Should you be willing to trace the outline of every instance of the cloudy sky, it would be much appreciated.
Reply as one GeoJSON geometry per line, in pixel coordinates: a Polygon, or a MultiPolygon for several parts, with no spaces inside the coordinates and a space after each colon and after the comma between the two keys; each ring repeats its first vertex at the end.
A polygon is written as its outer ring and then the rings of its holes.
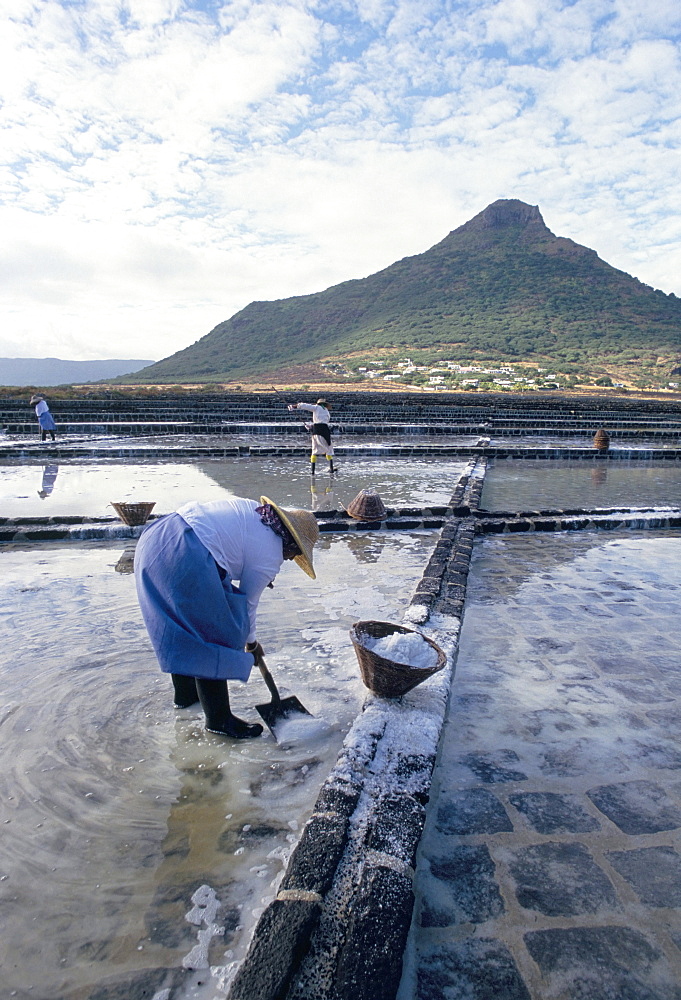
{"type": "Polygon", "coordinates": [[[251,301],[304,294],[377,271],[402,257],[423,252],[497,198],[517,198],[539,206],[550,230],[594,248],[604,260],[663,290],[681,295],[680,63],[681,5],[675,0],[205,0],[0,0],[0,356],[160,359],[192,343],[251,301]]]}

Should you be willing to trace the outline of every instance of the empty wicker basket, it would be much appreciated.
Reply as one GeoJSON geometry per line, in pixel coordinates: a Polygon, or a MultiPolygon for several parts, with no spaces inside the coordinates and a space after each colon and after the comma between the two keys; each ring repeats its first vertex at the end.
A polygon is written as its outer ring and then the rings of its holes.
{"type": "Polygon", "coordinates": [[[129,526],[136,526],[145,524],[156,502],[138,502],[134,503],[116,502],[112,502],[111,505],[123,522],[129,526]]]}
{"type": "Polygon", "coordinates": [[[378,493],[366,490],[362,490],[351,502],[345,510],[352,517],[358,520],[369,521],[376,521],[384,519],[387,515],[387,511],[383,502],[378,493]]]}
{"type": "Polygon", "coordinates": [[[379,696],[391,698],[403,695],[446,665],[446,653],[433,641],[416,630],[390,622],[376,621],[361,621],[354,624],[350,635],[358,660],[363,681],[367,688],[379,696]],[[418,667],[389,660],[369,649],[364,644],[365,638],[384,638],[397,632],[403,634],[413,633],[418,635],[438,653],[437,664],[432,667],[418,667]]]}

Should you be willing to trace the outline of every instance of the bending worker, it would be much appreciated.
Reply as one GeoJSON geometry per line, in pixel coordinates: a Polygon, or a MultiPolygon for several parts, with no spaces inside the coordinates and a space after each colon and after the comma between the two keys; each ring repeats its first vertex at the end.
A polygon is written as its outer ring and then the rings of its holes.
{"type": "Polygon", "coordinates": [[[50,411],[47,403],[42,395],[33,395],[29,401],[29,405],[35,405],[35,411],[41,431],[41,440],[46,441],[48,432],[54,442],[55,439],[56,425],[50,411]]]}
{"type": "Polygon", "coordinates": [[[312,413],[312,425],[306,425],[311,431],[311,474],[314,475],[317,456],[324,455],[328,460],[330,474],[335,472],[333,460],[335,454],[331,443],[330,414],[326,400],[320,397],[315,405],[302,402],[288,405],[289,411],[300,410],[305,410],[312,413]]]}
{"type": "Polygon", "coordinates": [[[207,731],[236,739],[259,737],[264,728],[259,724],[250,724],[231,713],[227,681],[237,679],[245,682],[263,650],[256,638],[256,613],[261,594],[278,573],[284,560],[294,560],[312,579],[316,578],[312,563],[313,546],[319,535],[316,519],[310,511],[283,509],[264,496],[259,503],[249,499],[235,497],[206,503],[188,502],[175,512],[155,520],[143,531],[136,549],[134,563],[137,591],[143,618],[161,670],[172,675],[175,708],[182,709],[201,701],[207,731]]]}

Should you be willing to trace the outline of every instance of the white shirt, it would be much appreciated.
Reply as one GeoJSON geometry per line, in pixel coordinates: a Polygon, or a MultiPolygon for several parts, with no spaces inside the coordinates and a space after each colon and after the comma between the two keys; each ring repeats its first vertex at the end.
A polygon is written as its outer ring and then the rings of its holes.
{"type": "Polygon", "coordinates": [[[300,410],[307,410],[313,414],[313,422],[318,423],[329,424],[330,420],[330,413],[328,409],[319,404],[309,404],[301,402],[297,404],[296,408],[300,410]]]}
{"type": "Polygon", "coordinates": [[[38,417],[42,414],[48,411],[49,407],[45,400],[41,400],[35,407],[35,412],[38,417]]]}
{"type": "Polygon", "coordinates": [[[255,510],[259,505],[256,501],[236,497],[228,499],[204,503],[190,502],[178,508],[177,513],[187,522],[216,561],[226,572],[229,579],[247,596],[250,627],[248,642],[255,641],[257,608],[263,589],[277,576],[283,561],[283,540],[270,528],[263,524],[255,510]]]}

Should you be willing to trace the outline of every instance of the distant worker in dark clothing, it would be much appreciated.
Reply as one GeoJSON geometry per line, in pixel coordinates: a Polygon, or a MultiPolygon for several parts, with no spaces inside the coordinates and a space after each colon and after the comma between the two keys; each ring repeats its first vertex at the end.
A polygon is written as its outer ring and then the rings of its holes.
{"type": "Polygon", "coordinates": [[[330,414],[326,400],[320,397],[314,405],[301,402],[287,406],[290,411],[299,410],[305,410],[312,413],[312,425],[306,424],[306,426],[311,432],[311,475],[315,475],[315,467],[318,456],[325,456],[329,463],[329,471],[332,475],[336,471],[334,467],[334,453],[331,441],[330,420],[330,414]]]}
{"type": "Polygon", "coordinates": [[[35,405],[35,412],[38,419],[41,432],[41,440],[46,442],[48,433],[53,441],[55,440],[56,425],[50,411],[47,403],[41,395],[33,395],[29,401],[30,405],[35,405]]]}

